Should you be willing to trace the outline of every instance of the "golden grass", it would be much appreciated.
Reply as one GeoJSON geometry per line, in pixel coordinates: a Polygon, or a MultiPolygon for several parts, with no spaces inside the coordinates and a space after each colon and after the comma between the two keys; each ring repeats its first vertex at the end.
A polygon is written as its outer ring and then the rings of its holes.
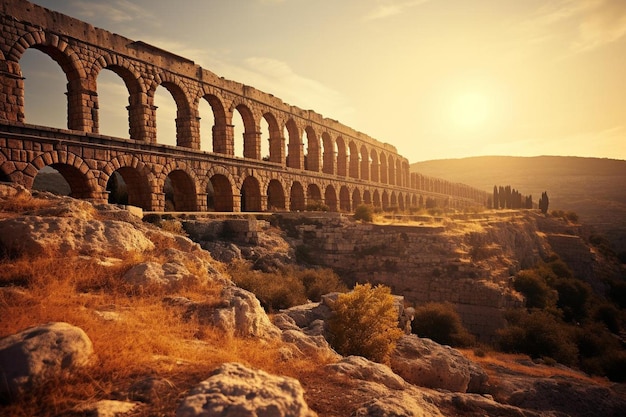
{"type": "MultiPolygon", "coordinates": [[[[205,324],[195,316],[185,318],[184,308],[169,305],[163,301],[165,296],[183,296],[199,303],[210,305],[218,303],[221,286],[216,284],[189,283],[170,295],[161,289],[146,289],[140,293],[122,282],[122,275],[136,263],[148,260],[159,260],[163,247],[171,247],[173,240],[162,238],[154,252],[117,254],[118,259],[99,259],[69,254],[60,260],[51,253],[38,256],[26,256],[0,261],[0,312],[0,338],[30,327],[56,321],[67,322],[84,330],[93,342],[95,357],[93,365],[34,388],[17,401],[0,407],[0,414],[15,416],[52,416],[73,409],[81,404],[102,399],[126,399],[132,383],[147,377],[159,377],[171,382],[171,388],[137,415],[171,415],[181,398],[194,385],[207,378],[212,370],[221,363],[234,361],[272,373],[296,377],[309,373],[321,363],[328,363],[331,358],[311,358],[290,360],[287,365],[279,352],[283,342],[233,337],[216,328],[205,324]]],[[[200,274],[199,266],[191,262],[188,269],[200,274]]]]}
{"type": "Polygon", "coordinates": [[[506,353],[490,350],[483,354],[477,355],[474,349],[458,349],[462,354],[470,360],[481,365],[488,374],[492,383],[496,382],[501,378],[503,373],[513,374],[530,377],[543,378],[549,378],[557,376],[565,377],[575,379],[586,383],[590,383],[608,386],[612,384],[605,378],[601,377],[591,377],[577,370],[559,366],[552,366],[533,363],[531,358],[527,355],[506,353]]]}
{"type": "Polygon", "coordinates": [[[29,211],[52,207],[56,206],[57,202],[52,200],[36,198],[28,193],[21,193],[13,197],[5,199],[0,199],[0,215],[7,217],[29,211]]]}

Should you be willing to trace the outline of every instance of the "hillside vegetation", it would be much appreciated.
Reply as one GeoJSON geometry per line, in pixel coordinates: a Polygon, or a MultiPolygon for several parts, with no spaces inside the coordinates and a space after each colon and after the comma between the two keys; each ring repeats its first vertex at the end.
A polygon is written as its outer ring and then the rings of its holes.
{"type": "Polygon", "coordinates": [[[439,177],[455,182],[459,182],[491,192],[494,185],[510,185],[525,195],[532,194],[534,203],[537,202],[542,192],[547,191],[550,198],[550,210],[555,209],[577,212],[583,223],[593,226],[596,231],[608,237],[617,252],[626,252],[626,160],[552,156],[524,157],[484,156],[467,158],[427,161],[411,164],[411,172],[417,172],[429,176],[439,177]]]}

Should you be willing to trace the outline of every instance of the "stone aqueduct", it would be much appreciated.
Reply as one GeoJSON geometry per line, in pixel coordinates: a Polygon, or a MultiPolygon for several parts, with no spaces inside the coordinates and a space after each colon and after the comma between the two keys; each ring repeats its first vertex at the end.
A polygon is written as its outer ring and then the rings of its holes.
{"type": "Polygon", "coordinates": [[[184,58],[141,42],[131,40],[22,0],[2,0],[0,53],[0,180],[19,183],[30,189],[41,168],[49,166],[60,172],[70,185],[72,196],[100,201],[109,199],[108,187],[117,172],[126,183],[129,203],[152,212],[166,209],[166,181],[174,192],[169,197],[175,211],[232,211],[305,210],[308,204],[324,203],[333,211],[351,211],[357,204],[366,203],[383,208],[409,209],[429,198],[457,207],[486,204],[487,192],[409,172],[409,162],[391,146],[316,113],[286,104],[278,98],[237,82],[226,80],[184,58]],[[45,53],[57,63],[67,78],[67,130],[27,124],[24,103],[25,92],[20,59],[29,47],[45,53]],[[103,69],[111,70],[123,80],[128,92],[129,138],[116,138],[99,134],[97,77],[103,69]],[[175,147],[156,142],[156,111],[153,94],[159,85],[170,91],[177,107],[175,147]],[[199,104],[202,99],[209,103],[214,117],[211,152],[200,150],[199,104]],[[234,156],[233,116],[238,111],[244,123],[243,157],[234,156]],[[262,158],[260,123],[264,118],[269,129],[269,157],[262,158]],[[305,149],[303,142],[304,133],[309,141],[305,149]]]}

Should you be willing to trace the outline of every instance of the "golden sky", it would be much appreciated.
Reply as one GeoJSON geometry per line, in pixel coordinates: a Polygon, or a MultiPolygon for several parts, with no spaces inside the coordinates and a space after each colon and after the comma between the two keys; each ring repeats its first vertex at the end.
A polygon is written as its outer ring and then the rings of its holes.
{"type": "MultiPolygon", "coordinates": [[[[110,31],[160,47],[190,59],[214,73],[275,95],[290,104],[317,112],[392,145],[411,162],[483,155],[570,155],[626,159],[626,0],[164,0],[35,0],[36,4],[70,15],[110,31]]],[[[51,106],[42,99],[64,99],[65,81],[54,89],[45,81],[58,70],[52,61],[41,64],[41,52],[28,52],[22,60],[26,84],[27,123],[55,124],[41,118],[55,118],[64,123],[65,114],[38,110],[37,105],[64,111],[64,105],[51,106]]],[[[127,137],[125,107],[127,101],[121,80],[111,73],[99,80],[102,133],[127,137]]],[[[165,119],[173,101],[159,87],[158,136],[167,144],[173,123],[165,119]]]]}

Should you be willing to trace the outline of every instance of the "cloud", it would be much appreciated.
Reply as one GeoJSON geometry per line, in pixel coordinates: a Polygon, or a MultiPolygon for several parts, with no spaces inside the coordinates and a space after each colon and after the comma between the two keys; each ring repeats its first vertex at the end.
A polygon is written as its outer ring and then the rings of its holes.
{"type": "Polygon", "coordinates": [[[384,0],[377,2],[380,4],[364,16],[364,21],[370,21],[388,18],[389,17],[403,13],[406,9],[420,5],[431,0],[406,0],[402,1],[392,0],[384,0]]]}
{"type": "Polygon", "coordinates": [[[227,77],[254,87],[264,92],[272,94],[286,102],[304,109],[311,109],[327,117],[335,119],[341,119],[344,124],[350,124],[345,120],[352,118],[356,111],[350,104],[348,99],[339,92],[317,81],[298,74],[285,62],[265,57],[249,57],[243,61],[242,65],[227,64],[222,69],[227,77]]]}
{"type": "Polygon", "coordinates": [[[605,0],[597,2],[599,4],[585,15],[579,25],[579,39],[574,43],[573,48],[578,51],[582,51],[592,49],[618,40],[622,38],[626,35],[626,2],[622,0],[605,0]]]}
{"type": "Polygon", "coordinates": [[[595,49],[609,43],[614,42],[626,37],[626,1],[622,0],[554,0],[541,7],[533,20],[531,24],[553,31],[558,25],[560,31],[569,32],[565,34],[569,39],[569,45],[572,52],[578,53],[595,49]]]}
{"type": "Polygon", "coordinates": [[[150,21],[152,15],[149,11],[138,6],[127,0],[99,1],[76,0],[71,2],[74,13],[78,18],[89,21],[96,19],[106,23],[115,24],[130,22],[135,20],[140,17],[144,21],[150,21]]]}

